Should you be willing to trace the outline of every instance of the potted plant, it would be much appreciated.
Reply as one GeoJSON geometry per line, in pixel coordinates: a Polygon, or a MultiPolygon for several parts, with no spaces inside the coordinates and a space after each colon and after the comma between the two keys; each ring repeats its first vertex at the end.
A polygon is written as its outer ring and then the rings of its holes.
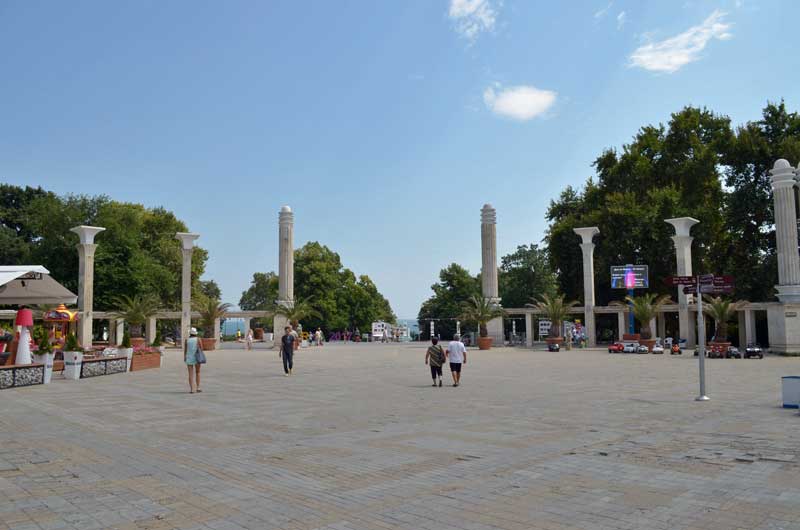
{"type": "MultiPolygon", "coordinates": [[[[47,384],[51,381],[54,361],[54,355],[47,331],[43,328],[42,328],[37,339],[37,350],[33,353],[35,363],[44,365],[43,383],[47,384]]],[[[70,334],[67,338],[72,337],[74,341],[74,335],[70,334]]]]}
{"type": "Polygon", "coordinates": [[[156,298],[150,295],[137,295],[132,297],[125,295],[120,296],[115,299],[117,310],[111,313],[116,318],[124,320],[127,325],[130,336],[130,341],[133,346],[144,346],[146,341],[143,335],[144,327],[148,320],[158,312],[159,302],[156,298]]]}
{"type": "Polygon", "coordinates": [[[131,371],[132,360],[134,349],[132,346],[131,338],[129,333],[126,329],[123,333],[123,335],[119,350],[120,354],[125,355],[127,360],[127,371],[131,371]]]}
{"type": "Polygon", "coordinates": [[[218,300],[213,298],[203,296],[195,301],[194,308],[200,315],[200,326],[203,330],[203,337],[201,340],[202,347],[204,351],[210,351],[216,349],[215,330],[216,321],[225,317],[232,305],[228,303],[222,303],[218,300]]]}
{"type": "MultiPolygon", "coordinates": [[[[652,352],[656,340],[652,338],[651,328],[650,323],[655,319],[660,307],[671,302],[670,295],[658,295],[654,293],[647,293],[640,296],[626,296],[625,300],[633,313],[635,319],[639,321],[640,325],[640,331],[638,339],[627,338],[631,335],[624,335],[624,340],[638,340],[639,343],[647,347],[649,352],[652,352]]],[[[614,301],[611,305],[620,305],[624,303],[619,301],[614,301]]]]}
{"type": "MultiPolygon", "coordinates": [[[[294,330],[298,330],[300,326],[300,321],[307,318],[321,318],[321,314],[315,309],[311,305],[307,299],[303,300],[298,300],[293,302],[288,305],[278,304],[273,307],[274,314],[283,316],[292,325],[294,330]]],[[[274,329],[276,340],[283,335],[283,330],[274,329]]],[[[295,350],[300,346],[299,342],[295,340],[295,350]]]]}
{"type": "Polygon", "coordinates": [[[63,356],[64,368],[63,373],[65,378],[71,380],[76,380],[80,379],[84,353],[76,337],[73,333],[69,333],[66,338],[63,350],[63,356]]]}
{"type": "Polygon", "coordinates": [[[463,305],[463,311],[460,319],[470,322],[477,322],[479,329],[478,345],[480,350],[487,350],[491,348],[492,342],[492,337],[489,337],[487,326],[488,322],[496,318],[501,318],[505,315],[505,311],[497,304],[488,299],[481,296],[472,296],[469,302],[463,305]]]}
{"type": "Polygon", "coordinates": [[[527,304],[528,306],[536,308],[541,312],[550,320],[551,324],[546,341],[548,345],[556,344],[560,346],[565,339],[561,336],[562,324],[569,314],[570,309],[578,305],[578,301],[573,301],[565,302],[564,295],[557,295],[543,294],[538,300],[534,299],[532,304],[527,304]]]}
{"type": "Polygon", "coordinates": [[[703,312],[715,321],[715,329],[714,340],[708,345],[715,347],[721,351],[726,351],[731,344],[728,337],[728,322],[735,316],[737,311],[748,302],[742,301],[732,302],[721,298],[704,295],[703,312]]]}
{"type": "Polygon", "coordinates": [[[145,369],[160,368],[162,360],[162,353],[156,348],[144,346],[134,348],[131,363],[130,371],[137,371],[145,369]]]}

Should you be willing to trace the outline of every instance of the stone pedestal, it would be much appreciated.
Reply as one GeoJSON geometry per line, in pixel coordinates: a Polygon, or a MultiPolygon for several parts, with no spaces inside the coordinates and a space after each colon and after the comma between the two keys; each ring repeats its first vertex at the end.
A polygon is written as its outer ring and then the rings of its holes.
{"type": "Polygon", "coordinates": [[[182,257],[182,278],[181,303],[180,346],[189,336],[189,330],[191,327],[191,314],[192,310],[191,301],[191,292],[192,284],[191,269],[194,241],[199,238],[199,234],[191,233],[177,233],[175,237],[181,241],[182,257]]]}
{"type": "Polygon", "coordinates": [[[82,347],[90,348],[92,344],[93,295],[94,257],[97,245],[93,241],[97,234],[105,230],[105,228],[82,225],[69,229],[79,236],[79,242],[77,246],[79,257],[78,318],[77,338],[82,347]]]}
{"type": "MultiPolygon", "coordinates": [[[[691,246],[693,239],[690,235],[691,227],[700,222],[696,218],[684,217],[664,220],[675,228],[676,235],[672,237],[676,253],[677,264],[676,271],[677,276],[692,276],[692,261],[691,246]]],[[[679,321],[679,338],[686,339],[688,348],[694,347],[696,341],[694,324],[689,311],[689,306],[693,301],[693,296],[682,293],[684,288],[680,287],[678,291],[679,321]]]]}
{"type": "Polygon", "coordinates": [[[800,304],[776,304],[768,307],[767,314],[768,318],[769,350],[778,353],[800,353],[800,304]]]}
{"type": "Polygon", "coordinates": [[[601,231],[596,227],[574,228],[575,233],[580,236],[582,241],[581,246],[583,261],[584,310],[584,324],[588,347],[596,347],[596,332],[594,308],[595,302],[593,253],[594,249],[593,237],[601,231]]]}

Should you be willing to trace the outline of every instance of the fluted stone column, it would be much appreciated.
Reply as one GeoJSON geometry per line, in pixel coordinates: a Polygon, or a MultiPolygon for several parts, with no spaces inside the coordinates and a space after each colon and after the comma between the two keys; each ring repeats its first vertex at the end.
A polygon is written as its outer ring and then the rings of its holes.
{"type": "Polygon", "coordinates": [[[586,331],[588,347],[596,347],[596,331],[594,310],[595,304],[594,271],[593,256],[594,248],[593,237],[601,232],[597,227],[574,228],[574,232],[582,239],[581,247],[583,259],[584,310],[584,323],[586,331]]]}
{"type": "Polygon", "coordinates": [[[777,296],[781,303],[767,308],[770,350],[782,353],[800,353],[800,277],[800,255],[798,251],[798,244],[795,188],[800,169],[796,172],[786,160],[781,159],[776,161],[771,171],[774,202],[776,242],[778,274],[777,296]]]}
{"type": "Polygon", "coordinates": [[[124,319],[118,319],[115,324],[116,328],[115,335],[115,345],[117,346],[121,345],[123,339],[125,322],[124,319]]]}
{"type": "MultiPolygon", "coordinates": [[[[483,297],[494,304],[500,305],[498,286],[496,237],[496,210],[489,204],[485,204],[481,210],[481,235],[482,255],[481,284],[483,297]]],[[[503,319],[499,317],[487,323],[488,336],[492,338],[493,344],[502,346],[504,342],[503,319]]]]}
{"type": "Polygon", "coordinates": [[[79,242],[77,246],[79,257],[79,272],[78,305],[79,314],[78,329],[78,341],[84,348],[90,348],[92,343],[93,298],[94,257],[97,246],[94,242],[94,237],[106,228],[81,225],[70,229],[79,236],[79,242]]]}
{"type": "Polygon", "coordinates": [[[116,339],[116,319],[108,319],[108,342],[109,346],[113,346],[117,344],[116,339]]]}
{"type": "Polygon", "coordinates": [[[533,325],[533,316],[530,312],[525,314],[526,332],[526,347],[533,347],[534,332],[533,325]]]}
{"type": "MultiPolygon", "coordinates": [[[[677,267],[676,272],[678,276],[692,276],[692,261],[691,246],[693,239],[690,235],[691,228],[700,221],[690,217],[683,217],[664,220],[675,228],[676,235],[672,237],[676,253],[677,267]]],[[[693,295],[683,294],[683,287],[678,287],[679,325],[679,338],[687,339],[687,347],[695,347],[695,326],[689,311],[689,305],[693,300],[693,295]]]]}
{"type": "MultiPolygon", "coordinates": [[[[293,239],[294,217],[291,208],[285,204],[279,212],[279,290],[277,304],[287,307],[294,303],[293,285],[294,265],[294,250],[293,239]]],[[[274,345],[279,343],[288,320],[283,315],[274,315],[274,345]]]]}
{"type": "Polygon", "coordinates": [[[626,321],[625,314],[624,310],[620,310],[617,314],[618,318],[618,341],[623,341],[623,336],[626,332],[626,321]]]}
{"type": "Polygon", "coordinates": [[[157,331],[157,321],[156,317],[151,317],[147,319],[146,327],[146,331],[145,335],[146,339],[148,345],[152,344],[155,338],[157,331]]]}
{"type": "Polygon", "coordinates": [[[191,271],[192,257],[194,245],[194,241],[199,238],[199,234],[193,233],[177,233],[175,237],[181,241],[182,249],[182,275],[181,304],[181,327],[180,331],[181,335],[181,341],[185,341],[188,337],[191,326],[191,315],[192,311],[191,294],[192,282],[191,271]]]}

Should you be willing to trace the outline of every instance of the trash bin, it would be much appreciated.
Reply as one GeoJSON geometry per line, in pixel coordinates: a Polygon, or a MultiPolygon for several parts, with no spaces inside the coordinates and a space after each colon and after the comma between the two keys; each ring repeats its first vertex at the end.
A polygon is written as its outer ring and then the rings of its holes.
{"type": "Polygon", "coordinates": [[[798,404],[800,403],[800,376],[786,376],[782,378],[782,388],[783,408],[798,408],[798,404]]]}

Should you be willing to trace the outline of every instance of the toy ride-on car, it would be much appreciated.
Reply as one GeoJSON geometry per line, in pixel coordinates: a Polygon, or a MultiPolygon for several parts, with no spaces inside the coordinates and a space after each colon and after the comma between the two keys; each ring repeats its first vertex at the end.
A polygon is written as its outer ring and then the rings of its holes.
{"type": "Polygon", "coordinates": [[[623,344],[619,342],[615,342],[608,347],[608,352],[611,353],[622,353],[624,350],[624,344],[623,344]]]}
{"type": "Polygon", "coordinates": [[[763,351],[760,346],[751,343],[746,346],[744,353],[744,358],[746,359],[756,357],[763,360],[763,351]]]}
{"type": "Polygon", "coordinates": [[[623,353],[637,353],[638,343],[632,342],[626,342],[628,343],[623,343],[623,353]]]}
{"type": "Polygon", "coordinates": [[[560,350],[560,345],[561,344],[553,342],[555,343],[548,343],[547,347],[549,352],[559,352],[560,350]]]}
{"type": "Polygon", "coordinates": [[[649,350],[647,346],[639,344],[637,344],[636,351],[636,353],[641,354],[645,354],[649,353],[649,350]]]}
{"type": "Polygon", "coordinates": [[[734,346],[729,346],[727,349],[727,358],[731,358],[740,359],[742,358],[742,355],[738,348],[734,346]]]}
{"type": "Polygon", "coordinates": [[[655,354],[663,354],[665,350],[664,346],[662,345],[660,341],[659,341],[653,346],[652,353],[655,354]]]}

